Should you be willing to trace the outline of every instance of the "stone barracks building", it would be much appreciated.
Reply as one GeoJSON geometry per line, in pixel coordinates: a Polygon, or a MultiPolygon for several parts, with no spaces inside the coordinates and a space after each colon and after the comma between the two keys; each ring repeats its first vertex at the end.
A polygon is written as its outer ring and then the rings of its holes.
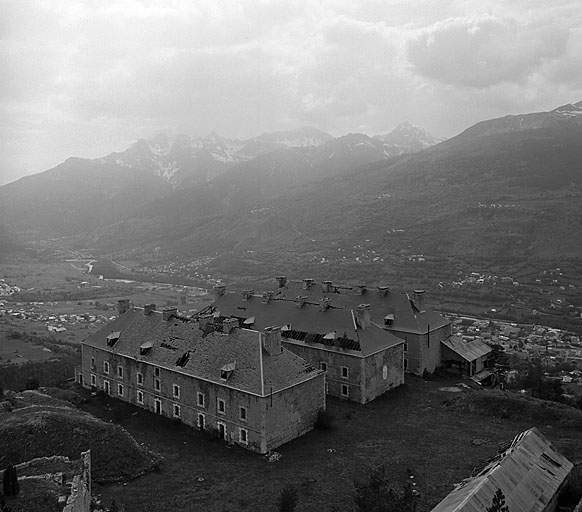
{"type": "Polygon", "coordinates": [[[265,453],[313,429],[319,411],[325,409],[325,372],[313,367],[304,360],[282,346],[280,328],[265,328],[260,331],[238,327],[237,320],[225,320],[219,325],[179,316],[175,308],[157,312],[154,304],[142,308],[129,308],[129,300],[122,300],[116,320],[82,342],[82,365],[79,380],[85,387],[100,389],[117,398],[200,429],[213,432],[223,439],[260,453],[265,453]]]}

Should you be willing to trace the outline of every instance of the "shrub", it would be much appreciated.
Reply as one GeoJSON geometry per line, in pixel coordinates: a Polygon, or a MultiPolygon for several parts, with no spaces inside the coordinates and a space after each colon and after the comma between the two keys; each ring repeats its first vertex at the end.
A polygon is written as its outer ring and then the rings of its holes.
{"type": "Polygon", "coordinates": [[[298,494],[296,489],[291,485],[286,485],[281,491],[277,503],[279,512],[294,512],[296,508],[298,501],[298,494]]]}
{"type": "Polygon", "coordinates": [[[318,411],[316,421],[314,427],[319,430],[328,430],[332,428],[334,417],[332,414],[323,409],[318,411]]]}
{"type": "Polygon", "coordinates": [[[4,472],[3,479],[3,494],[6,496],[14,496],[18,495],[19,491],[19,486],[17,472],[16,468],[10,464],[4,472]]]}

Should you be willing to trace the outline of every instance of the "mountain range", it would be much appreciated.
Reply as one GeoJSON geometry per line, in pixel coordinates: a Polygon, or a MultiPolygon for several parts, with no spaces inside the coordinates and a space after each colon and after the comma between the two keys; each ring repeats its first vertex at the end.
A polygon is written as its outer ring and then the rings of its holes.
{"type": "Polygon", "coordinates": [[[2,219],[10,233],[17,233],[21,240],[52,236],[77,235],[75,246],[88,248],[98,255],[149,255],[154,248],[183,259],[212,254],[227,254],[236,261],[251,254],[258,261],[269,261],[282,271],[303,261],[335,262],[336,269],[347,260],[370,263],[370,273],[386,272],[389,255],[416,253],[494,261],[580,257],[582,248],[582,102],[561,106],[552,111],[508,116],[481,122],[442,143],[406,124],[386,136],[347,135],[338,139],[312,128],[268,134],[242,143],[213,136],[202,139],[159,135],[137,143],[126,151],[93,161],[68,160],[54,169],[0,188],[2,219]]]}

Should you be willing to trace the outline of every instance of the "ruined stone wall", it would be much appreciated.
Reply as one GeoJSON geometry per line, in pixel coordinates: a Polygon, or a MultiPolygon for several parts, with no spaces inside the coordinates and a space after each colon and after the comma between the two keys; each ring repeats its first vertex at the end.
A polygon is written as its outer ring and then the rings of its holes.
{"type": "Polygon", "coordinates": [[[292,387],[274,394],[270,397],[265,398],[265,424],[267,436],[267,450],[272,450],[285,443],[306,433],[314,428],[318,411],[325,409],[326,405],[325,398],[325,377],[324,373],[319,373],[314,378],[292,387]]]}
{"type": "Polygon", "coordinates": [[[91,500],[91,458],[90,451],[81,453],[82,465],[82,469],[79,475],[75,475],[72,484],[71,493],[68,498],[65,507],[63,508],[63,512],[90,512],[91,500]]]}

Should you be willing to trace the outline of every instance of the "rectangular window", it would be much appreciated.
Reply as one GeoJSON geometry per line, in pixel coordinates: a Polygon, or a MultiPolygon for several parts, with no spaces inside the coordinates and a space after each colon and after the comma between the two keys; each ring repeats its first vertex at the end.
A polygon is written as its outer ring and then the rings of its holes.
{"type": "Polygon", "coordinates": [[[404,352],[408,352],[408,344],[406,341],[404,344],[404,352]]]}
{"type": "Polygon", "coordinates": [[[162,404],[160,399],[155,399],[154,401],[154,405],[155,413],[160,414],[162,414],[162,404]]]}
{"type": "Polygon", "coordinates": [[[205,415],[201,413],[199,413],[197,417],[197,425],[199,429],[204,430],[205,424],[205,415]]]}
{"type": "Polygon", "coordinates": [[[91,369],[95,369],[95,359],[93,356],[91,359],[91,369]]]}
{"type": "Polygon", "coordinates": [[[105,374],[109,374],[109,362],[105,361],[104,360],[103,366],[103,370],[105,374]]]}
{"type": "Polygon", "coordinates": [[[179,399],[180,397],[180,386],[175,384],[173,386],[173,397],[179,399]]]}
{"type": "Polygon", "coordinates": [[[247,429],[243,428],[240,428],[239,431],[239,439],[240,443],[244,444],[248,444],[248,433],[247,429]]]}
{"type": "Polygon", "coordinates": [[[154,368],[154,375],[155,377],[159,377],[160,375],[160,369],[158,368],[154,368]]]}
{"type": "Polygon", "coordinates": [[[218,399],[217,402],[217,412],[223,414],[225,413],[225,401],[222,399],[218,399]]]}
{"type": "Polygon", "coordinates": [[[111,392],[110,383],[108,380],[104,380],[103,383],[103,389],[105,393],[109,395],[111,392]]]}
{"type": "Polygon", "coordinates": [[[143,386],[143,374],[140,372],[138,372],[137,375],[137,384],[141,386],[143,386]]]}
{"type": "Polygon", "coordinates": [[[144,405],[144,395],[142,391],[138,390],[137,393],[137,403],[144,405]]]}
{"type": "Polygon", "coordinates": [[[173,406],[173,416],[176,418],[180,418],[181,416],[181,408],[179,405],[175,404],[173,406]]]}
{"type": "Polygon", "coordinates": [[[161,382],[159,378],[155,378],[154,381],[154,389],[159,392],[161,389],[161,382]]]}
{"type": "Polygon", "coordinates": [[[406,357],[404,360],[404,370],[407,370],[408,368],[408,360],[406,357]]]}
{"type": "Polygon", "coordinates": [[[122,366],[118,366],[117,368],[117,372],[118,378],[123,379],[123,368],[122,366]]]}
{"type": "Polygon", "coordinates": [[[327,363],[322,361],[322,362],[319,363],[319,366],[321,370],[326,371],[327,371],[327,363]]]}
{"type": "Polygon", "coordinates": [[[342,378],[347,379],[349,376],[349,368],[344,366],[342,366],[341,369],[341,374],[342,378]]]}
{"type": "Polygon", "coordinates": [[[246,408],[241,406],[240,409],[240,420],[243,421],[247,421],[247,410],[246,408]]]}
{"type": "Polygon", "coordinates": [[[342,384],[341,387],[341,396],[345,397],[349,397],[349,386],[344,384],[342,384]]]}
{"type": "Polygon", "coordinates": [[[124,396],[124,386],[122,384],[118,384],[118,395],[120,396],[124,396]]]}
{"type": "Polygon", "coordinates": [[[90,378],[91,386],[96,386],[96,376],[93,374],[91,374],[90,378]]]}
{"type": "Polygon", "coordinates": [[[205,407],[205,396],[203,393],[199,392],[197,394],[197,402],[198,406],[203,407],[205,407]]]}

